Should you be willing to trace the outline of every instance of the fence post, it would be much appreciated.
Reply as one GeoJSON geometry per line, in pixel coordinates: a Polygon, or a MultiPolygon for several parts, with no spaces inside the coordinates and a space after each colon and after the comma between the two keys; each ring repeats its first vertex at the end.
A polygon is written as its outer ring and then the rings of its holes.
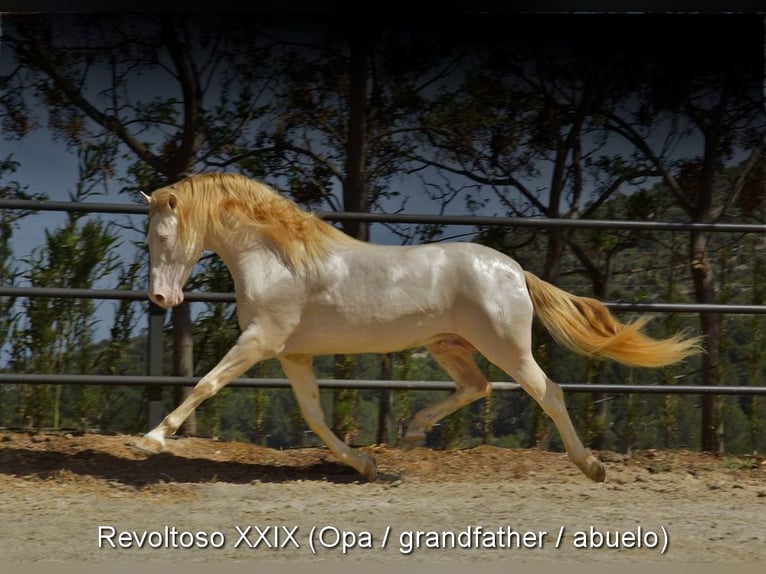
{"type": "MultiPolygon", "coordinates": [[[[165,310],[150,301],[149,308],[148,344],[148,361],[147,374],[151,376],[160,376],[164,375],[163,362],[164,351],[163,338],[163,333],[165,314],[165,310]]],[[[162,399],[162,387],[158,385],[149,385],[147,389],[148,393],[148,422],[150,430],[156,427],[162,421],[164,414],[162,399]]]]}

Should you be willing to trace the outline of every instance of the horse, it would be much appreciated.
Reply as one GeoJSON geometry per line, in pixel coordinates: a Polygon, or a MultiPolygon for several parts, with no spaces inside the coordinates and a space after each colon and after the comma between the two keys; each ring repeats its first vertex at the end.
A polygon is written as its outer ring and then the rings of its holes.
{"type": "Polygon", "coordinates": [[[386,353],[424,347],[455,382],[455,391],[447,398],[416,413],[406,428],[403,446],[411,448],[423,444],[426,432],[445,416],[490,393],[491,387],[473,358],[478,352],[517,382],[554,422],[570,460],[589,478],[597,482],[605,481],[606,466],[580,442],[567,411],[561,387],[549,379],[533,357],[531,335],[535,314],[559,344],[587,356],[607,358],[633,366],[658,367],[676,363],[698,350],[697,340],[679,333],[664,339],[651,338],[643,332],[647,317],[623,324],[598,300],[571,294],[526,271],[512,258],[494,249],[471,242],[436,243],[413,246],[396,246],[367,243],[350,237],[265,184],[238,174],[220,172],[193,175],[143,196],[149,207],[148,243],[150,263],[149,300],[165,309],[183,302],[183,287],[204,250],[215,252],[223,260],[233,278],[240,335],[234,345],[196,385],[190,395],[157,426],[139,439],[135,446],[151,454],[167,450],[165,438],[174,434],[196,407],[259,361],[276,357],[290,383],[306,423],[340,461],[352,467],[371,482],[378,476],[374,458],[345,444],[327,426],[320,403],[318,386],[312,363],[314,356],[331,354],[386,353]]]}

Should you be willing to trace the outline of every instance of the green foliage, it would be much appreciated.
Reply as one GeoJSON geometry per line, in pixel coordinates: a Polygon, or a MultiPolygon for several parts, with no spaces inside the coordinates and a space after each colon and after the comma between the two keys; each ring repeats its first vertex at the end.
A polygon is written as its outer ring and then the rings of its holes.
{"type": "MultiPolygon", "coordinates": [[[[96,303],[88,299],[29,298],[19,300],[20,313],[11,324],[10,368],[17,372],[50,373],[93,373],[101,363],[100,358],[116,362],[123,353],[120,345],[127,342],[134,321],[133,310],[125,303],[117,314],[117,320],[112,330],[114,341],[100,352],[93,348],[96,303]]],[[[32,252],[21,275],[22,280],[33,286],[90,289],[121,268],[116,251],[119,245],[118,236],[112,224],[77,213],[70,213],[61,227],[45,230],[45,242],[32,252]]],[[[100,426],[116,395],[112,389],[75,386],[64,389],[60,386],[38,385],[20,388],[14,418],[24,425],[39,428],[45,426],[89,427],[100,426]]],[[[81,153],[81,178],[72,200],[81,201],[94,194],[93,176],[102,173],[99,156],[86,149],[81,153]]],[[[121,283],[128,288],[134,287],[138,266],[123,268],[121,283]]]]}
{"type": "Polygon", "coordinates": [[[735,457],[727,456],[724,460],[724,464],[727,469],[732,471],[753,470],[758,468],[758,460],[754,458],[740,457],[735,457]]]}

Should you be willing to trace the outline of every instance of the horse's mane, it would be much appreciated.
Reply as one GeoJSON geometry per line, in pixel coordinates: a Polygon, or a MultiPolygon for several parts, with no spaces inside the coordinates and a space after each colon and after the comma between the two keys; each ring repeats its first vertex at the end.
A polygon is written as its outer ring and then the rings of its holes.
{"type": "Polygon", "coordinates": [[[349,236],[310,213],[302,210],[296,203],[282,196],[269,186],[238,174],[220,173],[211,173],[191,176],[153,193],[151,198],[150,217],[154,211],[168,206],[172,196],[177,198],[176,208],[179,220],[178,232],[181,239],[187,239],[194,230],[204,229],[218,237],[227,237],[235,241],[249,230],[255,230],[270,243],[284,263],[293,269],[303,269],[318,261],[326,255],[331,244],[340,241],[349,242],[353,241],[349,236]]]}

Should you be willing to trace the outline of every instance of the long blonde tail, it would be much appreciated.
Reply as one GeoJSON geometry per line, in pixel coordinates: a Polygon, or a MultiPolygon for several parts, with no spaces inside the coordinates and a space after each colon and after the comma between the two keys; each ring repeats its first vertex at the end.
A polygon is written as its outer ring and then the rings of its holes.
{"type": "Polygon", "coordinates": [[[592,298],[575,296],[562,290],[530,273],[525,272],[527,286],[536,314],[546,328],[559,343],[582,355],[607,357],[628,365],[647,367],[659,367],[675,363],[700,350],[698,338],[686,338],[679,334],[666,339],[653,339],[641,331],[650,318],[644,316],[631,324],[624,324],[618,321],[601,302],[592,298]]]}

